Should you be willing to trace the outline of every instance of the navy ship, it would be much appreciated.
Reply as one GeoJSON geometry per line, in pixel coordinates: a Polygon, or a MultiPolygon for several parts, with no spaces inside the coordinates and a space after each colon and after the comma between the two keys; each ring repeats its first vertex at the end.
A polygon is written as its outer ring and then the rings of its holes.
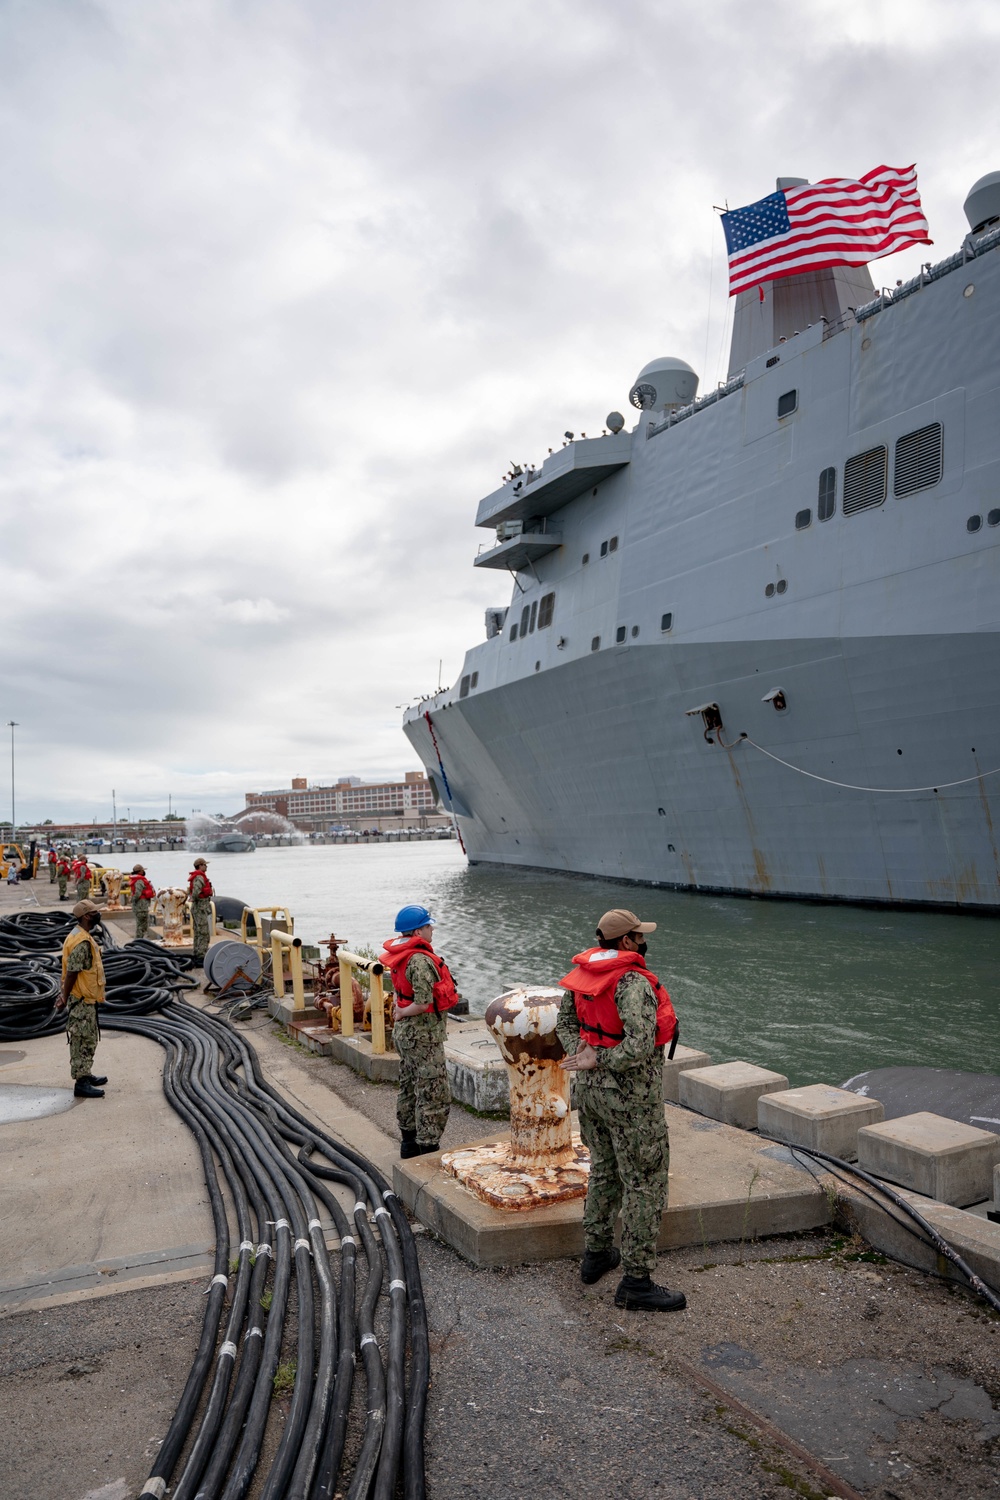
{"type": "Polygon", "coordinates": [[[457,683],[406,711],[404,729],[456,824],[470,861],[557,870],[693,890],[855,902],[997,909],[1000,892],[1000,172],[976,182],[965,203],[971,232],[953,255],[879,294],[866,267],[789,275],[737,296],[728,381],[698,399],[698,375],[680,358],[653,359],[629,393],[639,417],[630,431],[614,411],[599,438],[567,438],[540,467],[512,474],[479,504],[476,522],[495,536],[474,564],[512,576],[511,604],[487,611],[485,639],[467,651],[457,683]]]}

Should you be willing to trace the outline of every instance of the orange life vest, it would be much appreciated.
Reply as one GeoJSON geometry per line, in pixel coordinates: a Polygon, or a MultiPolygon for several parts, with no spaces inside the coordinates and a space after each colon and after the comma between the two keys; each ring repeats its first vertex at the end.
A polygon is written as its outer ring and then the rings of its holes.
{"type": "Polygon", "coordinates": [[[133,900],[153,900],[156,896],[156,891],[145,875],[132,875],[130,879],[130,886],[133,900]]]}
{"type": "Polygon", "coordinates": [[[574,957],[574,967],[560,982],[562,987],[573,994],[583,1040],[595,1047],[615,1047],[625,1036],[615,999],[617,983],[627,972],[639,972],[652,989],[657,1001],[655,1044],[658,1048],[669,1044],[678,1033],[678,1022],[668,993],[655,974],[648,970],[642,956],[637,953],[594,947],[574,957]]]}
{"type": "Polygon", "coordinates": [[[439,976],[433,986],[434,1011],[439,1014],[454,1007],[460,998],[452,976],[443,958],[435,953],[430,944],[423,939],[415,936],[405,936],[388,939],[379,960],[390,970],[394,992],[401,1001],[408,1003],[413,999],[414,991],[406,976],[406,969],[411,958],[417,953],[427,955],[439,976]]]}
{"type": "Polygon", "coordinates": [[[209,880],[206,872],[202,870],[194,870],[189,876],[189,895],[194,899],[203,899],[207,900],[212,898],[214,894],[213,888],[209,880]],[[194,880],[200,875],[205,883],[205,885],[199,897],[193,897],[193,886],[194,880]]]}

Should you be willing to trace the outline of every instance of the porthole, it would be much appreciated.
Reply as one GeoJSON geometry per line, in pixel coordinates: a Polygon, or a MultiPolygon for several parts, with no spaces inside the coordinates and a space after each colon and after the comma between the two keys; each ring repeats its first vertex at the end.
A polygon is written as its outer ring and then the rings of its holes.
{"type": "Polygon", "coordinates": [[[773,597],[775,592],[775,587],[774,583],[768,583],[765,588],[765,593],[766,597],[773,597]]]}
{"type": "Polygon", "coordinates": [[[963,290],[963,296],[967,299],[972,297],[975,292],[975,284],[969,283],[963,290]]]}
{"type": "Polygon", "coordinates": [[[862,340],[861,345],[862,351],[867,351],[871,346],[872,342],[870,337],[867,337],[862,340]]]}
{"type": "Polygon", "coordinates": [[[584,566],[588,565],[590,560],[590,556],[589,552],[585,552],[582,557],[582,565],[584,566]]]}
{"type": "Polygon", "coordinates": [[[618,627],[616,630],[616,643],[623,643],[626,639],[627,631],[627,627],[623,625],[618,627]]]}
{"type": "Polygon", "coordinates": [[[666,612],[661,617],[660,628],[662,632],[669,632],[672,628],[672,612],[666,612]]]}
{"type": "Polygon", "coordinates": [[[601,640],[600,636],[596,636],[591,639],[591,652],[595,652],[600,649],[601,640]]]}
{"type": "Polygon", "coordinates": [[[600,545],[600,555],[602,558],[607,556],[608,552],[608,543],[606,539],[600,545]]]}
{"type": "Polygon", "coordinates": [[[835,467],[829,467],[820,472],[819,480],[817,510],[817,519],[822,522],[831,518],[835,512],[836,506],[836,478],[837,472],[835,467]]]}
{"type": "Polygon", "coordinates": [[[806,529],[810,526],[812,517],[811,509],[805,508],[796,513],[795,520],[795,530],[801,530],[806,529]]]}
{"type": "Polygon", "coordinates": [[[631,628],[631,634],[632,638],[637,638],[639,634],[639,629],[640,629],[638,625],[633,625],[631,628]]]}
{"type": "Polygon", "coordinates": [[[787,589],[787,581],[781,578],[776,585],[776,591],[779,595],[785,593],[787,589]]]}
{"type": "Polygon", "coordinates": [[[791,390],[779,396],[777,404],[777,418],[782,419],[795,412],[798,403],[797,394],[797,390],[791,390]]]}
{"type": "Polygon", "coordinates": [[[618,544],[619,540],[617,536],[613,536],[610,540],[608,546],[609,553],[614,553],[618,548],[618,544]]]}
{"type": "Polygon", "coordinates": [[[536,661],[534,669],[537,673],[540,669],[540,661],[536,661]]]}
{"type": "Polygon", "coordinates": [[[979,515],[971,515],[968,519],[966,524],[968,532],[973,533],[978,531],[982,525],[982,517],[979,515]]]}
{"type": "Polygon", "coordinates": [[[1000,509],[993,509],[988,514],[987,519],[988,523],[992,528],[1000,524],[1000,509]]]}

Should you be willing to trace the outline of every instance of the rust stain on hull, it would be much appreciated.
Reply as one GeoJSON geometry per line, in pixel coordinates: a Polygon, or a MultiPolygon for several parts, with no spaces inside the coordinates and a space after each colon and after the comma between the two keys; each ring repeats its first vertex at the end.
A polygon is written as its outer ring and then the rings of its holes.
{"type": "Polygon", "coordinates": [[[726,751],[736,788],[745,816],[750,841],[755,877],[751,882],[752,888],[759,892],[769,892],[773,883],[763,854],[758,845],[757,836],[752,813],[732,751],[726,751]]]}

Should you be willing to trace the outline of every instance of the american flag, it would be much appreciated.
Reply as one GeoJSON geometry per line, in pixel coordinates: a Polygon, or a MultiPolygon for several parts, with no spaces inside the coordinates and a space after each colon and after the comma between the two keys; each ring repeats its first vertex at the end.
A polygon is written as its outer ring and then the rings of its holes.
{"type": "Polygon", "coordinates": [[[776,192],[755,203],[721,215],[729,254],[730,296],[768,280],[839,265],[859,266],[914,244],[931,244],[919,197],[915,166],[899,169],[880,165],[857,180],[829,179],[776,192]]]}

